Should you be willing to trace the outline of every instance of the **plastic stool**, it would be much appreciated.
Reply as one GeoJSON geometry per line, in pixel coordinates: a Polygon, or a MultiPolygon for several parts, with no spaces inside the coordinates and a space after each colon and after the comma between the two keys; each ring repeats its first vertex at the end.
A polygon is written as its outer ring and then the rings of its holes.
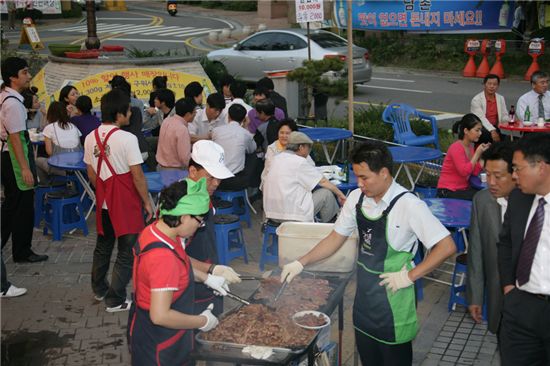
{"type": "Polygon", "coordinates": [[[60,191],[66,188],[65,182],[61,183],[56,183],[51,185],[43,186],[39,185],[35,190],[34,205],[34,227],[39,228],[41,222],[44,217],[44,200],[47,193],[55,191],[60,191]]]}
{"type": "Polygon", "coordinates": [[[48,233],[48,228],[53,232],[53,241],[60,241],[64,233],[80,227],[86,237],[88,234],[88,228],[85,219],[85,213],[80,198],[79,192],[75,191],[57,191],[46,193],[45,217],[46,225],[44,229],[44,235],[48,233]]]}
{"type": "Polygon", "coordinates": [[[214,199],[212,203],[215,208],[215,214],[223,215],[232,214],[233,212],[233,207],[232,202],[218,199],[214,199]]]}
{"type": "Polygon", "coordinates": [[[449,303],[448,304],[448,310],[449,312],[455,309],[457,303],[466,307],[468,306],[465,296],[466,288],[464,278],[467,271],[467,254],[465,253],[457,256],[451,282],[449,303]],[[460,284],[457,278],[460,274],[461,278],[460,284]]]}
{"type": "Polygon", "coordinates": [[[246,247],[242,230],[240,225],[239,216],[233,215],[214,215],[215,230],[216,238],[216,246],[218,254],[218,260],[220,264],[226,265],[233,259],[242,256],[246,264],[248,261],[246,247]]]}
{"type": "Polygon", "coordinates": [[[278,264],[278,237],[276,233],[276,229],[281,224],[268,219],[262,226],[263,231],[264,233],[263,238],[262,251],[259,264],[259,268],[263,273],[265,263],[273,263],[278,264]]]}
{"type": "Polygon", "coordinates": [[[242,190],[238,191],[219,191],[219,190],[214,193],[214,196],[222,200],[232,202],[233,206],[232,214],[236,215],[240,217],[240,221],[244,221],[247,223],[247,227],[251,228],[251,222],[250,211],[247,203],[246,190],[242,190]]]}
{"type": "MultiPolygon", "coordinates": [[[[415,282],[414,287],[415,285],[416,298],[417,302],[422,301],[423,299],[423,280],[420,276],[415,282]]],[[[422,244],[419,244],[417,251],[413,260],[415,264],[416,265],[417,265],[422,262],[422,261],[424,257],[424,249],[422,244]]]]}

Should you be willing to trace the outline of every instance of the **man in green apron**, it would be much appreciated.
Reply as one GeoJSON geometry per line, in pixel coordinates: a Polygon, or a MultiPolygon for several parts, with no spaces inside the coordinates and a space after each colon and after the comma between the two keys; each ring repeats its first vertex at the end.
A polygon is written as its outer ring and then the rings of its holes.
{"type": "Polygon", "coordinates": [[[438,267],[444,260],[455,253],[456,249],[448,231],[432,214],[425,203],[393,180],[392,173],[393,163],[391,153],[385,145],[379,142],[368,142],[359,146],[352,152],[351,159],[359,188],[351,193],[342,209],[332,232],[303,257],[284,266],[280,279],[290,281],[308,265],[330,256],[338,250],[355,230],[359,230],[359,249],[357,264],[357,288],[353,311],[356,345],[363,365],[412,365],[412,342],[418,330],[415,303],[414,281],[438,267]],[[412,261],[418,246],[418,240],[430,251],[423,262],[414,267],[412,261]]]}
{"type": "Polygon", "coordinates": [[[31,77],[27,63],[24,59],[17,57],[9,57],[2,62],[1,71],[4,86],[0,95],[0,136],[2,148],[1,162],[2,166],[1,175],[5,198],[1,208],[1,243],[2,249],[11,237],[12,241],[12,252],[14,262],[36,262],[48,260],[48,255],[37,255],[31,250],[34,221],[34,189],[36,182],[36,172],[33,152],[26,126],[27,113],[20,93],[30,86],[31,77]]]}

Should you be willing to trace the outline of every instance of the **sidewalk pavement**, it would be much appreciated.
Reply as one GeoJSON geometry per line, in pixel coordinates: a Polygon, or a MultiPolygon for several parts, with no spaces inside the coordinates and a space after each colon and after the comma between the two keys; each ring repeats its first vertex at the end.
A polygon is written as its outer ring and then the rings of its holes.
{"type": "MultiPolygon", "coordinates": [[[[65,235],[61,242],[53,242],[50,235],[44,236],[41,230],[34,231],[33,248],[37,253],[50,255],[49,261],[36,264],[17,264],[12,261],[10,242],[2,253],[7,264],[8,278],[14,285],[27,288],[29,293],[19,298],[1,299],[2,329],[2,365],[106,365],[110,366],[131,364],[126,342],[127,312],[111,314],[106,312],[104,303],[94,300],[90,285],[91,266],[96,236],[94,215],[87,221],[91,232],[86,238],[78,231],[73,235],[65,235]]],[[[475,325],[460,306],[455,312],[448,313],[447,306],[450,287],[429,281],[424,281],[424,300],[418,303],[420,331],[414,343],[414,365],[499,365],[495,337],[486,331],[486,325],[475,325]]],[[[240,274],[258,274],[262,238],[260,230],[261,218],[261,214],[253,215],[252,227],[244,229],[250,263],[245,264],[242,259],[233,260],[231,264],[240,274]]],[[[346,290],[344,302],[345,310],[342,360],[344,365],[354,365],[354,339],[351,314],[356,281],[352,279],[346,290]]],[[[253,281],[245,281],[231,287],[234,292],[245,297],[249,296],[259,283],[253,281]]],[[[226,311],[238,304],[226,299],[226,311]]],[[[337,329],[332,327],[332,341],[338,340],[337,329]]],[[[256,209],[261,212],[261,202],[255,202],[256,209]]],[[[337,315],[332,314],[334,325],[337,315]]],[[[128,297],[131,291],[131,284],[128,289],[128,297]]],[[[266,269],[275,268],[268,265],[266,269]]]]}

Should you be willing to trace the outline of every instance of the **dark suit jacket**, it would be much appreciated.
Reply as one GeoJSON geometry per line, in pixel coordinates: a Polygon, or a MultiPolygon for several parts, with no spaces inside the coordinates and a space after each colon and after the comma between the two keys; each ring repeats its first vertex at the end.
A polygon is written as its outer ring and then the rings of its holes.
{"type": "Polygon", "coordinates": [[[497,258],[497,244],[502,225],[501,207],[493,197],[488,190],[482,190],[475,195],[473,199],[471,222],[469,234],[467,277],[467,300],[470,305],[482,305],[484,301],[484,292],[486,291],[487,299],[488,327],[490,331],[496,334],[500,325],[503,294],[499,278],[497,258]]]}
{"type": "Polygon", "coordinates": [[[500,278],[502,287],[516,284],[516,269],[523,240],[529,213],[535,196],[522,193],[519,189],[515,189],[510,195],[509,199],[508,206],[498,244],[498,258],[500,278]]]}

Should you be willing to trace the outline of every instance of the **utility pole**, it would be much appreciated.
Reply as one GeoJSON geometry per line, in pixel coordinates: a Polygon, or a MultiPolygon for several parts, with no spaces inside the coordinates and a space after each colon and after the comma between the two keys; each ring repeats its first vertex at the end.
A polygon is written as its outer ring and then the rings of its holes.
{"type": "Polygon", "coordinates": [[[95,13],[95,0],[86,0],[87,27],[87,37],[85,41],[85,45],[87,49],[100,49],[100,40],[97,35],[96,18],[95,13]]]}

